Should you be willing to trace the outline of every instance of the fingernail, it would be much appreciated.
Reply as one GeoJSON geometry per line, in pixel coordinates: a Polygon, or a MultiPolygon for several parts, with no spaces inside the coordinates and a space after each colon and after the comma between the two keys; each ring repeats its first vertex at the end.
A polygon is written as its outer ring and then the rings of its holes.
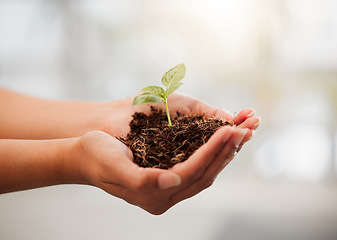
{"type": "Polygon", "coordinates": [[[252,111],[247,115],[248,119],[249,117],[253,117],[255,114],[255,109],[251,109],[252,111]]]}
{"type": "Polygon", "coordinates": [[[224,138],[222,139],[223,143],[226,143],[232,134],[233,130],[234,132],[235,127],[229,127],[226,129],[228,129],[225,134],[224,138]]]}
{"type": "Polygon", "coordinates": [[[255,129],[260,125],[261,118],[260,117],[256,117],[258,118],[258,122],[254,124],[252,128],[255,129]]]}
{"type": "Polygon", "coordinates": [[[180,185],[181,184],[181,180],[180,176],[171,172],[167,172],[159,175],[158,180],[158,185],[161,190],[163,190],[180,185]]]}
{"type": "Polygon", "coordinates": [[[249,129],[244,129],[240,130],[238,134],[235,136],[234,143],[235,148],[238,148],[243,140],[248,130],[249,129]]]}

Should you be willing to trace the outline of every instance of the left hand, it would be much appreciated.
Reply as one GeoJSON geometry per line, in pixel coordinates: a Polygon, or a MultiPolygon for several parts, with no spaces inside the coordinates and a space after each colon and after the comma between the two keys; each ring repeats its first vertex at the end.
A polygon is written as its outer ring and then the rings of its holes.
{"type": "MultiPolygon", "coordinates": [[[[129,126],[132,116],[136,112],[143,112],[146,114],[150,114],[150,109],[149,105],[140,105],[134,106],[132,105],[133,99],[132,97],[124,99],[118,100],[106,103],[103,104],[104,121],[102,127],[95,130],[101,130],[108,133],[113,136],[126,136],[130,129],[129,126]]],[[[179,111],[188,115],[205,113],[205,118],[215,117],[219,116],[228,121],[240,126],[246,119],[246,118],[253,117],[254,113],[252,109],[246,109],[242,111],[234,117],[226,111],[209,105],[199,100],[186,95],[174,93],[168,97],[168,103],[170,112],[174,118],[176,112],[179,111]]],[[[155,105],[155,106],[165,111],[164,104],[161,102],[155,105]]],[[[249,121],[258,121],[256,118],[249,121]]]]}

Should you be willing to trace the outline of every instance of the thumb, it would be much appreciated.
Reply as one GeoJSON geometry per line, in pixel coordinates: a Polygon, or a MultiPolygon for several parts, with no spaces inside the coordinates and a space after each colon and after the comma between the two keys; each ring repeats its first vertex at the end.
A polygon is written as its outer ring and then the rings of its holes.
{"type": "Polygon", "coordinates": [[[168,170],[153,168],[146,168],[140,167],[133,162],[133,154],[129,148],[117,139],[107,134],[101,134],[100,148],[105,148],[104,155],[99,156],[107,160],[105,167],[105,183],[116,184],[127,188],[136,192],[144,192],[167,189],[181,184],[181,179],[179,175],[168,170]]]}
{"type": "Polygon", "coordinates": [[[168,189],[169,188],[180,185],[181,181],[181,177],[177,174],[171,171],[157,168],[144,168],[139,166],[133,162],[133,156],[130,150],[124,144],[120,142],[119,144],[121,144],[120,149],[124,149],[124,151],[120,152],[119,157],[116,156],[114,163],[111,163],[110,174],[112,184],[114,182],[136,192],[144,192],[168,189]]]}
{"type": "Polygon", "coordinates": [[[181,177],[178,175],[172,172],[168,171],[165,172],[160,174],[158,178],[158,185],[159,189],[163,190],[180,185],[181,183],[181,177]]]}
{"type": "Polygon", "coordinates": [[[168,170],[149,168],[142,168],[131,162],[126,163],[121,166],[123,168],[128,166],[128,170],[123,171],[123,173],[120,179],[121,180],[123,179],[122,184],[125,187],[133,191],[138,192],[149,192],[154,191],[163,190],[177,186],[181,184],[181,178],[179,175],[168,170]]]}

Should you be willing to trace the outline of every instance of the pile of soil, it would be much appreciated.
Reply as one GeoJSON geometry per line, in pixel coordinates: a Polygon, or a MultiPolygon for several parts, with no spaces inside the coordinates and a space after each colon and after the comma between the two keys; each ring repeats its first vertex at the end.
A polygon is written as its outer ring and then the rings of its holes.
{"type": "Polygon", "coordinates": [[[186,116],[178,111],[175,118],[172,121],[172,128],[168,127],[168,123],[166,113],[151,106],[151,112],[149,116],[141,112],[137,112],[133,115],[133,119],[130,123],[130,131],[125,138],[118,138],[130,148],[134,156],[134,162],[141,167],[147,167],[167,169],[178,163],[185,161],[200,147],[207,142],[212,135],[221,127],[226,125],[230,125],[230,123],[219,118],[206,119],[203,115],[198,115],[186,116]]]}

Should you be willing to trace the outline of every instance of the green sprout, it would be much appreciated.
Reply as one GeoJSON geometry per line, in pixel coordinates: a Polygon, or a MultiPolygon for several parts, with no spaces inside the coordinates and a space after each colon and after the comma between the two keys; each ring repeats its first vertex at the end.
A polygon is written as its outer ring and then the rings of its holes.
{"type": "Polygon", "coordinates": [[[178,89],[183,83],[180,82],[184,77],[186,73],[186,68],[184,63],[178,65],[166,72],[162,78],[161,83],[166,87],[166,91],[161,87],[156,86],[152,86],[146,87],[141,90],[143,93],[139,95],[134,98],[133,105],[138,105],[142,104],[155,103],[162,101],[165,105],[168,121],[168,126],[171,127],[172,125],[169,112],[167,100],[168,96],[178,89]]]}

